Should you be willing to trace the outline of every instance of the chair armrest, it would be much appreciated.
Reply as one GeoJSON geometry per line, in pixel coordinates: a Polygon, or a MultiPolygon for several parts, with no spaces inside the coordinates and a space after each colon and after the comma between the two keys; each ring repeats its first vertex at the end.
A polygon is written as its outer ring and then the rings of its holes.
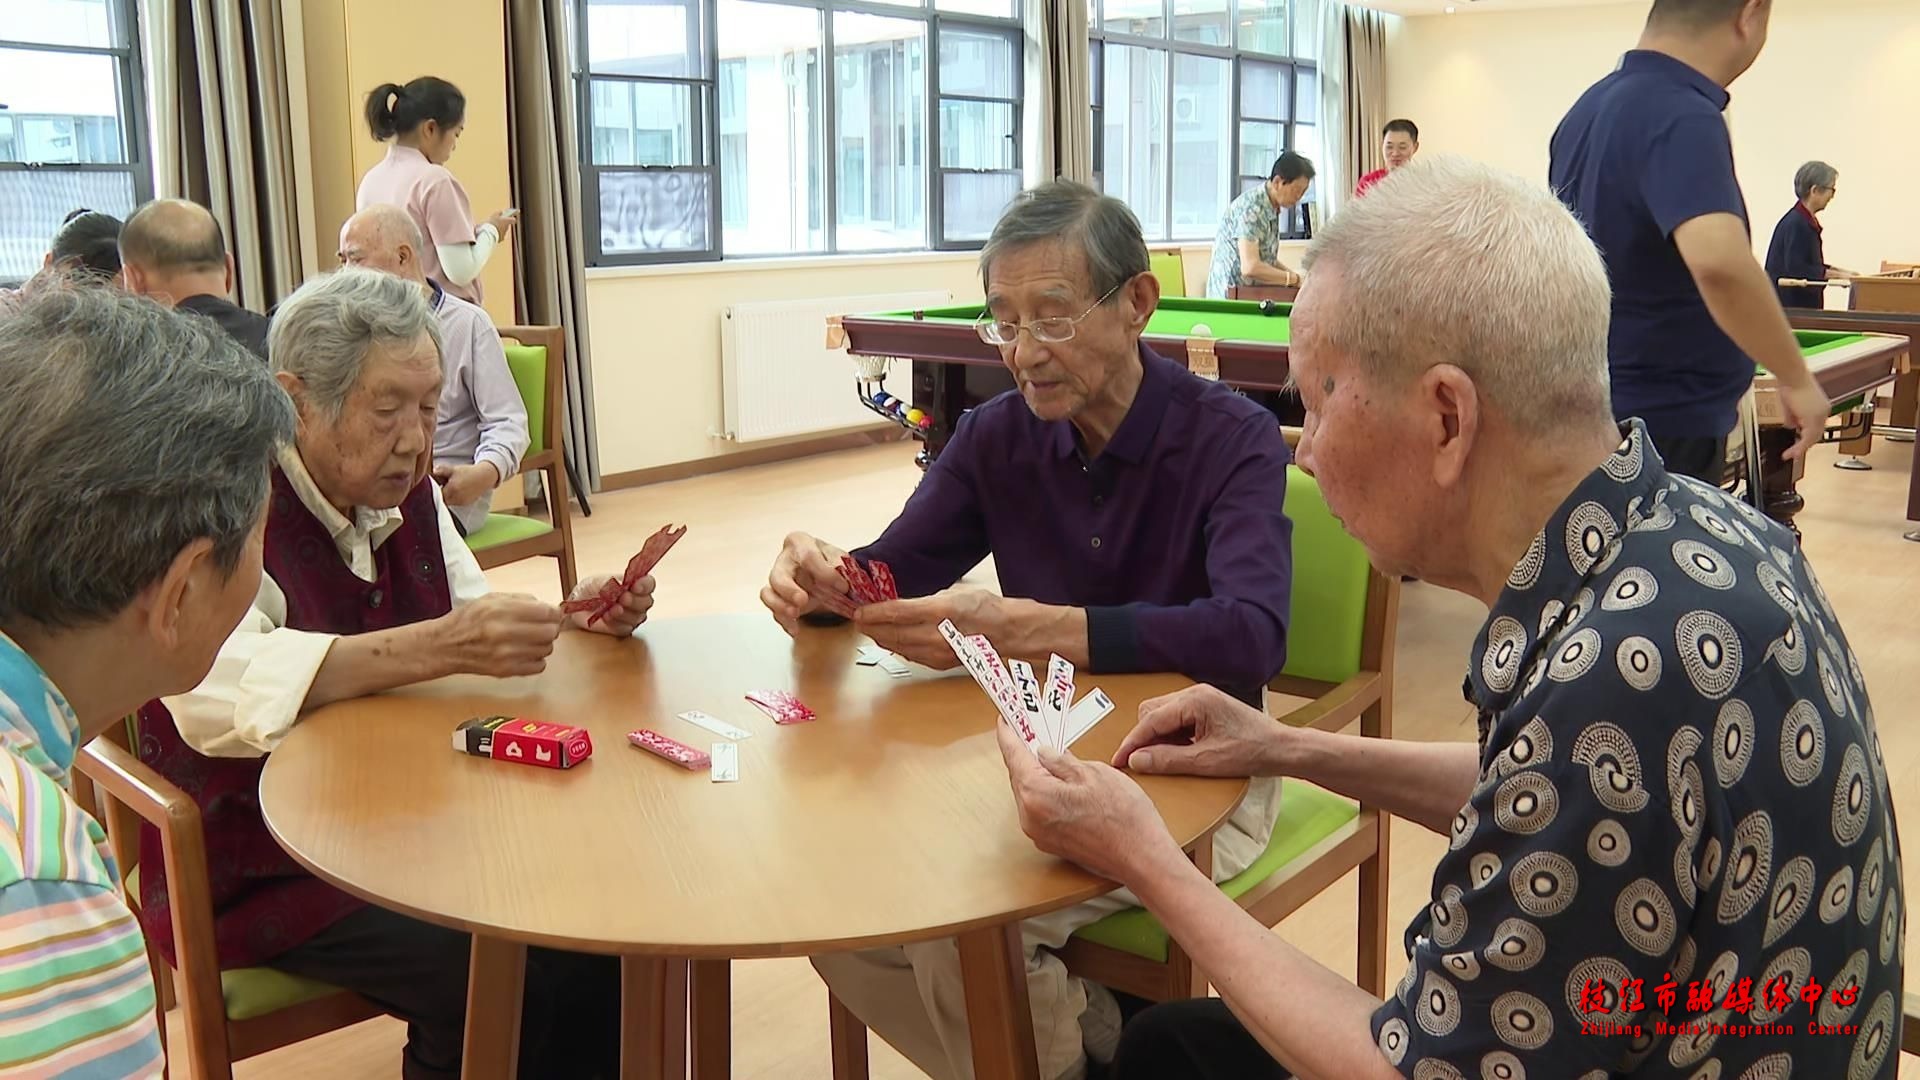
{"type": "Polygon", "coordinates": [[[1297,727],[1309,727],[1332,732],[1342,730],[1382,698],[1386,681],[1381,672],[1363,671],[1338,684],[1313,700],[1277,717],[1278,721],[1297,727]]]}
{"type": "Polygon", "coordinates": [[[74,765],[95,785],[161,831],[164,839],[169,833],[190,832],[204,850],[199,807],[190,798],[125,748],[108,741],[96,739],[83,748],[74,765]]]}

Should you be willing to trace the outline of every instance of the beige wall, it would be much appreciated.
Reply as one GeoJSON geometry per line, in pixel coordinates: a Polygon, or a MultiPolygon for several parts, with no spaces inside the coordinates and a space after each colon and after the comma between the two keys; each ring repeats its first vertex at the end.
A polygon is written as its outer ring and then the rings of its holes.
{"type": "MultiPolygon", "coordinates": [[[[449,166],[468,191],[476,221],[509,204],[504,6],[460,0],[302,0],[302,14],[308,78],[308,106],[312,145],[318,251],[334,252],[339,227],[353,211],[359,178],[385,155],[387,144],[374,142],[361,117],[366,93],[381,82],[404,82],[423,74],[434,74],[458,85],[467,97],[466,128],[449,166]]],[[[514,322],[513,277],[508,251],[498,251],[482,274],[487,310],[500,325],[514,322]]]]}
{"type": "MultiPolygon", "coordinates": [[[[1768,45],[1756,65],[1733,86],[1730,120],[1739,175],[1751,209],[1757,251],[1763,255],[1775,221],[1792,204],[1792,173],[1803,161],[1819,157],[1842,170],[1840,195],[1824,216],[1827,258],[1837,265],[1876,270],[1881,259],[1920,261],[1920,204],[1911,195],[1912,179],[1920,170],[1920,143],[1907,136],[1914,101],[1920,98],[1920,4],[1909,0],[1777,0],[1768,45]]],[[[1466,153],[1527,175],[1546,178],[1548,140],[1562,115],[1586,87],[1609,71],[1638,38],[1645,4],[1447,16],[1423,16],[1396,20],[1388,41],[1389,113],[1411,117],[1421,125],[1423,150],[1466,153]]],[[[1845,294],[1834,290],[1829,302],[1841,303],[1845,294]]]]}

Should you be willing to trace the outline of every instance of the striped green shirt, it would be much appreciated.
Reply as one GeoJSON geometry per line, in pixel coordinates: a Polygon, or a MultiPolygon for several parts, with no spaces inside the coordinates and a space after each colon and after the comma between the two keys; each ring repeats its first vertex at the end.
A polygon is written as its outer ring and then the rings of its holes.
{"type": "Polygon", "coordinates": [[[116,876],[101,827],[77,806],[67,786],[79,735],[78,720],[64,697],[32,659],[4,634],[0,634],[0,1077],[53,1077],[89,1080],[159,1076],[164,1062],[155,1024],[154,995],[141,929],[116,890],[116,876]]]}

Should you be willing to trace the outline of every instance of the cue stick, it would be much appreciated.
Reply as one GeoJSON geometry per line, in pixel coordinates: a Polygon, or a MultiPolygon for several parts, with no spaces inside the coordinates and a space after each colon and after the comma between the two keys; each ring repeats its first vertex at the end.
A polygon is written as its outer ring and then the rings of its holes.
{"type": "Polygon", "coordinates": [[[1786,287],[1822,287],[1826,288],[1839,287],[1850,287],[1852,283],[1851,279],[1839,278],[1816,281],[1794,278],[1781,278],[1776,281],[1779,286],[1786,287]]]}

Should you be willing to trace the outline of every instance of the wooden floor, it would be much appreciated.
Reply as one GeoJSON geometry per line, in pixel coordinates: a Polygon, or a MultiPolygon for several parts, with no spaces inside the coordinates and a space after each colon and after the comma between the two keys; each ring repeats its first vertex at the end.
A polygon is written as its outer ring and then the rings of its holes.
{"type": "MultiPolygon", "coordinates": [[[[850,547],[877,534],[911,491],[917,476],[909,445],[892,444],[595,497],[593,516],[577,524],[581,573],[616,570],[651,531],[667,522],[688,522],[691,532],[659,568],[657,618],[759,609],[757,594],[784,533],[800,528],[850,547]]],[[[1911,445],[1881,442],[1869,473],[1834,470],[1835,450],[1818,449],[1802,487],[1809,507],[1800,519],[1806,547],[1861,662],[1871,691],[1898,811],[1905,822],[1920,821],[1920,695],[1910,683],[1920,644],[1920,547],[1901,538],[1911,445]]],[[[1476,731],[1459,693],[1467,652],[1484,610],[1464,597],[1414,582],[1405,588],[1399,637],[1396,735],[1414,739],[1472,741],[1476,731]]],[[[735,1076],[772,1080],[808,1080],[830,1076],[825,992],[804,960],[737,963],[734,978],[735,1076]]],[[[396,1077],[404,1029],[392,1020],[377,1020],[240,1064],[238,1077],[306,1080],[396,1077]]],[[[1337,971],[1352,977],[1355,894],[1352,875],[1284,923],[1277,932],[1337,971]]],[[[1399,928],[1428,898],[1431,869],[1443,849],[1441,838],[1396,820],[1392,845],[1390,983],[1404,971],[1399,928]]],[[[494,586],[557,599],[558,585],[550,560],[534,560],[490,573],[494,586]]],[[[922,1075],[875,1038],[872,1076],[886,1080],[922,1075]]],[[[1920,877],[1920,858],[1905,869],[1909,896],[1920,877]]],[[[1907,1061],[1901,1075],[1920,1078],[1920,1062],[1907,1061]]]]}

